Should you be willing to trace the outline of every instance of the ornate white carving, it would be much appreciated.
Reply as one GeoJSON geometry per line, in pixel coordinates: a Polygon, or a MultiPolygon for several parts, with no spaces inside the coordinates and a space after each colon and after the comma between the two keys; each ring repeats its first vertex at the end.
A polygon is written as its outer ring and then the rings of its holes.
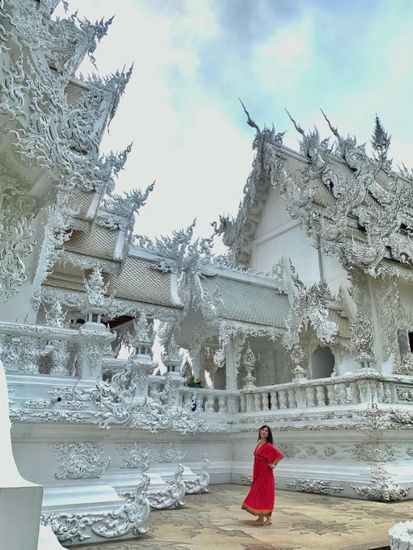
{"type": "Polygon", "coordinates": [[[277,446],[281,449],[283,454],[285,458],[291,458],[295,457],[298,451],[297,446],[292,443],[277,442],[277,446]]]}
{"type": "Polygon", "coordinates": [[[22,184],[16,177],[11,175],[1,163],[0,165],[0,232],[1,236],[0,243],[0,296],[2,300],[9,300],[17,293],[27,278],[27,271],[24,261],[33,250],[34,244],[33,232],[31,226],[34,215],[33,213],[35,201],[28,193],[27,187],[22,184]]]}
{"type": "Polygon", "coordinates": [[[142,469],[153,463],[164,463],[177,462],[183,459],[187,452],[179,445],[171,443],[148,444],[142,443],[121,443],[119,448],[122,458],[121,468],[132,469],[142,469]]]}
{"type": "Polygon", "coordinates": [[[199,430],[197,415],[193,414],[188,404],[188,410],[175,406],[175,394],[177,390],[168,379],[163,389],[159,391],[152,397],[148,397],[138,403],[134,400],[136,392],[136,384],[133,377],[133,367],[129,367],[112,376],[110,383],[102,380],[97,382],[95,389],[76,390],[75,394],[76,398],[82,401],[90,401],[94,408],[94,421],[106,428],[112,423],[125,424],[132,428],[138,428],[150,431],[154,433],[162,429],[174,430],[184,433],[199,430]]]}
{"type": "Polygon", "coordinates": [[[386,502],[392,502],[404,499],[408,493],[408,488],[404,488],[394,484],[388,471],[381,465],[376,464],[371,467],[370,474],[370,481],[369,485],[363,486],[352,486],[356,493],[360,496],[365,497],[370,500],[386,502]]]}
{"type": "Polygon", "coordinates": [[[6,372],[24,374],[39,374],[39,361],[41,357],[45,357],[53,349],[46,342],[37,338],[27,337],[23,336],[19,337],[3,335],[1,339],[0,351],[6,372]]]}
{"type": "Polygon", "coordinates": [[[413,389],[409,386],[396,386],[395,388],[396,392],[396,396],[398,401],[402,401],[410,403],[413,403],[413,389]]]}
{"type": "Polygon", "coordinates": [[[183,478],[184,469],[181,463],[179,464],[175,473],[174,480],[175,481],[167,483],[167,488],[156,491],[149,491],[148,496],[151,508],[156,509],[162,509],[170,507],[179,507],[184,506],[183,500],[185,493],[185,485],[183,478]]]}
{"type": "MultiPolygon", "coordinates": [[[[145,205],[147,199],[154,186],[154,182],[143,192],[136,189],[124,193],[124,196],[116,194],[109,194],[103,199],[102,206],[97,215],[97,223],[111,230],[121,230],[126,231],[130,229],[133,224],[133,217],[134,213],[138,212],[141,207],[145,205]]],[[[128,152],[131,150],[129,146],[128,152]]]]}
{"type": "Polygon", "coordinates": [[[154,244],[148,237],[135,236],[135,245],[150,251],[161,257],[154,268],[164,272],[172,271],[177,273],[178,281],[178,290],[180,298],[184,306],[184,316],[190,308],[202,313],[203,317],[208,321],[215,319],[218,315],[221,299],[216,293],[209,294],[202,288],[201,279],[208,276],[208,266],[211,262],[212,244],[212,238],[192,240],[195,221],[185,230],[174,231],[172,237],[163,236],[156,239],[154,244]]]}
{"type": "Polygon", "coordinates": [[[251,241],[268,194],[268,181],[272,182],[276,179],[279,168],[280,159],[277,150],[282,144],[283,133],[276,133],[274,127],[271,130],[265,127],[262,131],[251,118],[244,106],[248,124],[256,130],[253,147],[256,151],[251,173],[244,189],[244,196],[236,219],[220,215],[219,226],[214,222],[213,226],[216,234],[223,235],[223,241],[226,246],[230,247],[232,255],[238,264],[248,265],[251,251],[251,241]]]}
{"type": "Polygon", "coordinates": [[[67,444],[62,443],[55,445],[55,455],[56,459],[60,464],[60,471],[54,475],[58,479],[82,479],[99,478],[104,471],[107,470],[110,464],[110,457],[104,455],[103,448],[101,445],[91,442],[79,442],[67,444]]]}
{"type": "Polygon", "coordinates": [[[254,383],[256,379],[252,374],[256,365],[257,361],[255,356],[251,349],[249,343],[242,360],[243,367],[246,372],[244,379],[244,389],[254,389],[255,387],[254,383]]]}
{"type": "Polygon", "coordinates": [[[252,483],[252,476],[250,475],[242,475],[241,478],[241,485],[243,485],[250,486],[252,483]]]}
{"type": "Polygon", "coordinates": [[[350,293],[357,306],[357,314],[355,320],[350,324],[351,343],[354,350],[356,351],[358,359],[362,368],[370,368],[371,364],[374,360],[374,341],[372,321],[371,305],[369,297],[368,285],[366,276],[360,269],[354,269],[351,273],[351,280],[352,284],[350,293]]]}
{"type": "Polygon", "coordinates": [[[143,474],[141,479],[137,485],[134,500],[121,505],[119,509],[111,511],[98,513],[60,513],[42,514],[41,520],[44,525],[50,525],[60,542],[68,542],[72,543],[79,542],[86,540],[94,534],[105,539],[122,537],[130,533],[137,536],[146,533],[147,529],[144,526],[149,515],[150,511],[150,507],[147,495],[150,479],[146,474],[143,474]]]}
{"type": "Polygon", "coordinates": [[[335,448],[333,446],[329,445],[324,448],[324,453],[326,457],[334,456],[337,452],[335,448]]]}
{"type": "Polygon", "coordinates": [[[206,454],[204,454],[204,458],[200,474],[193,480],[184,480],[186,494],[204,493],[208,492],[208,487],[210,478],[209,471],[209,462],[208,458],[206,454]]]}
{"type": "Polygon", "coordinates": [[[410,521],[403,522],[397,523],[389,530],[390,546],[390,550],[413,550],[413,522],[410,521]]]}
{"type": "Polygon", "coordinates": [[[395,460],[395,449],[390,445],[384,443],[379,437],[376,441],[365,441],[355,444],[351,450],[353,458],[358,461],[373,463],[378,462],[389,462],[395,460]]]}
{"type": "Polygon", "coordinates": [[[84,282],[85,288],[87,295],[87,299],[90,306],[95,307],[103,307],[107,305],[107,300],[106,296],[108,287],[108,283],[104,283],[101,266],[96,265],[92,270],[89,276],[84,282]]]}
{"type": "MultiPolygon", "coordinates": [[[[304,352],[300,344],[300,336],[303,331],[307,330],[310,325],[313,328],[319,341],[325,344],[333,342],[338,330],[336,324],[329,320],[329,315],[327,301],[332,298],[326,283],[322,282],[315,284],[308,288],[303,284],[296,273],[295,269],[290,260],[290,277],[292,282],[291,289],[293,300],[292,308],[286,321],[287,332],[284,337],[283,341],[293,360],[298,367],[304,358],[304,352]]],[[[300,370],[299,377],[303,377],[303,373],[300,370]]]]}
{"type": "Polygon", "coordinates": [[[287,486],[301,492],[305,492],[312,493],[330,495],[338,495],[344,493],[344,488],[343,484],[339,483],[335,483],[330,481],[320,480],[313,480],[301,478],[296,480],[288,482],[287,486]]]}

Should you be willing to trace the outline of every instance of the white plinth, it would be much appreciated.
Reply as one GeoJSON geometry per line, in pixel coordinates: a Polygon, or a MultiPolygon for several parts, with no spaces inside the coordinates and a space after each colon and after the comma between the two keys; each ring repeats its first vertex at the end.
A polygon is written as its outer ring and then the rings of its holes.
{"type": "Polygon", "coordinates": [[[61,550],[65,548],[59,544],[57,539],[50,526],[44,526],[40,525],[39,538],[38,546],[37,550],[61,550]]]}
{"type": "Polygon", "coordinates": [[[391,528],[389,532],[390,542],[390,546],[391,550],[413,550],[413,521],[407,522],[401,522],[396,524],[391,528]]]}
{"type": "Polygon", "coordinates": [[[42,498],[43,489],[39,486],[22,481],[20,484],[15,484],[7,486],[4,483],[0,488],[0,530],[1,548],[9,550],[37,550],[37,546],[42,498]]]}

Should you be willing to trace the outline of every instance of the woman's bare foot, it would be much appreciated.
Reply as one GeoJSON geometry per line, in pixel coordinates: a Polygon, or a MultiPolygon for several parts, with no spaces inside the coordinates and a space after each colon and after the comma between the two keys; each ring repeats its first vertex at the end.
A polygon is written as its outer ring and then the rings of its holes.
{"type": "Polygon", "coordinates": [[[261,526],[266,525],[264,518],[258,518],[252,522],[252,525],[257,526],[261,526]]]}
{"type": "Polygon", "coordinates": [[[270,517],[267,517],[263,524],[264,525],[272,525],[272,522],[270,517]]]}

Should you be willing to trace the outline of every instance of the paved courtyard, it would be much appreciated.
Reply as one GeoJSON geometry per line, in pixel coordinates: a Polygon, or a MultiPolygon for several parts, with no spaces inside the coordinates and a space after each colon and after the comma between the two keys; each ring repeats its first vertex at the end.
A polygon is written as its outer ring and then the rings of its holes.
{"type": "Polygon", "coordinates": [[[396,521],[413,519],[413,501],[389,504],[282,491],[278,491],[276,509],[273,516],[273,526],[257,527],[250,525],[253,517],[240,509],[240,503],[249,488],[235,485],[216,485],[210,487],[210,493],[203,495],[186,495],[184,508],[152,512],[149,521],[150,533],[138,539],[100,544],[92,544],[76,547],[85,550],[214,550],[222,548],[229,550],[359,550],[384,549],[388,546],[388,530],[396,521]]]}

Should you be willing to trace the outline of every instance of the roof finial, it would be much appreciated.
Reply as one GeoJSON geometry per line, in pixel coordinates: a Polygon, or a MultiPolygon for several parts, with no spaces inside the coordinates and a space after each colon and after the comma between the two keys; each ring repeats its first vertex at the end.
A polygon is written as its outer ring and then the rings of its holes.
{"type": "Polygon", "coordinates": [[[380,162],[382,163],[387,160],[387,156],[390,145],[391,140],[391,136],[387,133],[382,125],[380,119],[376,113],[375,121],[375,125],[374,132],[372,138],[371,144],[374,152],[380,162]]]}
{"type": "Polygon", "coordinates": [[[305,134],[304,130],[302,128],[295,120],[291,115],[287,109],[285,107],[285,110],[288,116],[294,125],[296,130],[304,137],[306,137],[305,134]]]}
{"type": "Polygon", "coordinates": [[[247,116],[247,122],[249,126],[256,129],[258,133],[261,133],[261,131],[258,125],[251,119],[250,115],[241,99],[239,97],[239,100],[242,106],[244,111],[247,116]]]}
{"type": "Polygon", "coordinates": [[[339,139],[340,137],[337,127],[334,127],[329,119],[322,109],[320,109],[320,110],[324,117],[330,129],[335,136],[339,139]]]}

